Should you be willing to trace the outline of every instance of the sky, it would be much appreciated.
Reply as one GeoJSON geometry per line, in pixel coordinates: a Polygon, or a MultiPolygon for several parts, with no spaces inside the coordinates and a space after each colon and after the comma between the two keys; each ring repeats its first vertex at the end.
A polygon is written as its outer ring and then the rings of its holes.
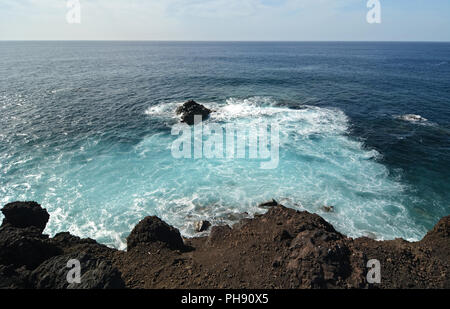
{"type": "Polygon", "coordinates": [[[368,24],[366,17],[370,9],[367,6],[368,0],[71,0],[80,2],[80,23],[68,23],[66,16],[70,10],[67,6],[67,0],[0,0],[0,40],[175,40],[192,41],[204,40],[221,41],[450,41],[450,0],[380,0],[381,23],[368,24]]]}

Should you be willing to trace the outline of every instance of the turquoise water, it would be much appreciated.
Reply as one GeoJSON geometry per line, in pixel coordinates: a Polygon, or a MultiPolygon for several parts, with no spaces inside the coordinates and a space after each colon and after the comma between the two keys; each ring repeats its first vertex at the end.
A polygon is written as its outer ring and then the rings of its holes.
{"type": "Polygon", "coordinates": [[[0,108],[0,204],[18,200],[36,200],[48,209],[52,217],[45,231],[51,234],[66,230],[83,237],[90,237],[111,246],[124,248],[126,237],[136,223],[146,215],[156,215],[178,228],[187,236],[194,235],[192,223],[200,219],[208,219],[215,224],[234,223],[240,218],[263,211],[256,205],[272,198],[292,208],[319,213],[340,231],[350,236],[374,235],[379,239],[404,238],[417,241],[443,216],[449,213],[449,143],[450,44],[374,43],[221,43],[113,42],[2,42],[0,46],[1,57],[0,108]],[[207,122],[253,127],[265,121],[278,123],[280,130],[279,164],[275,170],[260,169],[260,161],[247,159],[174,159],[170,148],[177,136],[171,135],[171,128],[179,121],[173,110],[188,99],[194,99],[215,111],[207,122]],[[323,213],[322,205],[334,205],[335,213],[323,213]],[[423,119],[417,120],[407,114],[421,115],[423,119]]]}

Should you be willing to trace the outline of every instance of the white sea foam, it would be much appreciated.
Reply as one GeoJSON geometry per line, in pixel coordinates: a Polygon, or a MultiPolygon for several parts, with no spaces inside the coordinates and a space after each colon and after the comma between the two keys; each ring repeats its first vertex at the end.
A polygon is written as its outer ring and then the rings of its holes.
{"type": "Polygon", "coordinates": [[[173,102],[169,103],[165,103],[152,106],[146,109],[145,114],[149,116],[153,116],[161,118],[178,118],[176,115],[175,111],[177,107],[183,104],[183,102],[173,102]]]}
{"type": "MultiPolygon", "coordinates": [[[[370,233],[381,239],[400,237],[417,240],[426,232],[412,221],[404,205],[407,201],[404,185],[390,177],[388,169],[377,161],[379,154],[348,135],[349,119],[341,110],[308,106],[293,109],[278,106],[275,100],[265,97],[253,97],[245,99],[230,98],[224,102],[200,102],[215,111],[207,121],[240,125],[257,125],[261,120],[276,121],[280,126],[280,163],[276,170],[261,170],[258,162],[242,159],[231,160],[225,159],[173,159],[169,148],[175,137],[166,132],[153,133],[131,148],[115,149],[121,145],[111,145],[108,153],[98,152],[99,140],[86,140],[79,148],[53,155],[45,159],[36,170],[30,170],[25,178],[9,179],[7,188],[1,188],[0,202],[4,204],[15,199],[36,199],[51,212],[51,218],[46,232],[52,234],[66,230],[83,237],[90,237],[109,245],[125,249],[126,236],[137,222],[147,215],[156,215],[180,229],[184,236],[195,236],[193,222],[206,218],[214,224],[231,224],[243,217],[262,212],[256,205],[273,197],[289,207],[316,212],[323,216],[340,231],[350,236],[361,236],[370,233]],[[335,206],[335,213],[321,212],[322,205],[335,206]]],[[[151,106],[145,112],[151,122],[156,117],[171,123],[178,122],[173,110],[183,102],[173,102],[151,106]]],[[[9,159],[1,169],[13,169],[15,160],[9,159]]]]}
{"type": "Polygon", "coordinates": [[[406,115],[397,116],[397,118],[406,121],[416,123],[423,123],[428,121],[429,120],[419,115],[413,114],[404,114],[406,115]]]}
{"type": "MultiPolygon", "coordinates": [[[[278,107],[274,99],[263,97],[253,97],[246,99],[229,98],[225,103],[200,102],[214,111],[208,121],[249,125],[256,124],[263,119],[277,122],[281,129],[281,137],[282,155],[279,168],[268,174],[255,170],[250,162],[240,161],[170,162],[177,173],[170,176],[172,181],[188,190],[159,192],[162,198],[153,201],[158,207],[160,215],[179,227],[188,235],[194,235],[191,226],[192,220],[204,218],[230,223],[226,213],[248,212],[250,215],[261,210],[255,206],[260,202],[272,198],[280,199],[288,197],[285,204],[293,208],[319,212],[322,205],[336,205],[336,214],[321,213],[341,231],[351,236],[360,236],[373,232],[379,239],[398,237],[418,239],[423,231],[414,227],[403,204],[405,187],[400,183],[390,178],[388,170],[375,160],[381,155],[375,150],[365,149],[364,144],[347,136],[349,124],[349,119],[341,110],[306,106],[296,109],[278,107]],[[187,175],[194,175],[200,178],[193,180],[187,175]]],[[[151,107],[147,114],[173,117],[173,111],[181,102],[151,107]]],[[[150,205],[153,197],[148,196],[150,205]]]]}

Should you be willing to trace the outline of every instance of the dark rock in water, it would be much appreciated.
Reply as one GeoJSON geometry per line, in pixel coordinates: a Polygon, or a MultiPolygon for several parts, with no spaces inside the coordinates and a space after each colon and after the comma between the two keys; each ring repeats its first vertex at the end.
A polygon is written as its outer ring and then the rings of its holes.
{"type": "Polygon", "coordinates": [[[127,246],[128,250],[129,250],[141,244],[156,242],[158,241],[165,244],[173,249],[184,249],[184,244],[181,236],[179,230],[169,225],[157,217],[155,216],[150,216],[145,218],[137,224],[133,230],[130,234],[127,239],[127,246]]]}
{"type": "Polygon", "coordinates": [[[189,100],[189,101],[185,103],[181,106],[176,109],[176,111],[177,115],[181,115],[181,121],[187,123],[188,125],[192,125],[195,124],[194,117],[196,115],[200,115],[202,120],[206,120],[212,111],[202,105],[197,103],[193,100],[189,100]]]}
{"type": "Polygon", "coordinates": [[[79,253],[77,254],[61,255],[48,260],[43,263],[31,273],[29,281],[34,288],[41,289],[115,289],[124,288],[125,285],[118,270],[112,266],[110,262],[85,253],[79,253]],[[67,279],[67,275],[70,270],[72,265],[68,266],[68,262],[73,259],[79,260],[81,271],[80,283],[69,283],[67,279]]]}
{"type": "Polygon", "coordinates": [[[279,205],[279,203],[273,199],[270,201],[266,202],[259,205],[257,206],[261,208],[275,207],[279,205]]]}
{"type": "Polygon", "coordinates": [[[25,266],[29,269],[33,269],[47,259],[61,253],[61,250],[54,245],[50,243],[47,235],[41,235],[41,229],[36,227],[18,228],[8,225],[0,227],[0,264],[5,265],[13,265],[17,267],[25,266]]]}
{"type": "Polygon", "coordinates": [[[5,217],[3,221],[2,226],[8,224],[19,228],[34,227],[38,228],[41,232],[44,230],[47,223],[49,219],[49,215],[47,211],[41,207],[38,203],[34,202],[14,202],[8,204],[1,210],[5,217]]]}
{"type": "Polygon", "coordinates": [[[335,209],[334,206],[327,206],[325,205],[321,207],[321,210],[325,212],[334,212],[335,209]]]}
{"type": "Polygon", "coordinates": [[[210,221],[202,220],[200,221],[194,222],[194,228],[196,232],[202,232],[207,230],[211,225],[210,221]]]}

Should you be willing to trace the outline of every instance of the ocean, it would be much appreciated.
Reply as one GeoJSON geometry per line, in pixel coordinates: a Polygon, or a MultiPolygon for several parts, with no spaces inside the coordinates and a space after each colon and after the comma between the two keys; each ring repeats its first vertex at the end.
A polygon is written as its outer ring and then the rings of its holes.
{"type": "Polygon", "coordinates": [[[90,237],[106,245],[122,249],[126,247],[126,237],[137,222],[148,215],[156,215],[180,230],[184,236],[194,236],[193,222],[206,219],[215,224],[232,224],[241,218],[263,212],[257,205],[273,198],[288,207],[317,213],[334,225],[337,230],[351,237],[368,236],[384,239],[404,238],[412,241],[421,239],[440,218],[450,213],[450,43],[335,42],[49,42],[0,42],[0,204],[21,200],[35,200],[47,209],[51,216],[45,232],[51,235],[65,230],[81,237],[90,237]],[[176,159],[171,153],[171,145],[176,138],[170,131],[178,119],[173,111],[190,98],[214,110],[208,121],[234,125],[256,125],[263,120],[275,122],[280,126],[279,165],[274,169],[260,169],[258,161],[242,159],[176,159]],[[323,205],[333,205],[335,212],[323,212],[323,205]]]}

